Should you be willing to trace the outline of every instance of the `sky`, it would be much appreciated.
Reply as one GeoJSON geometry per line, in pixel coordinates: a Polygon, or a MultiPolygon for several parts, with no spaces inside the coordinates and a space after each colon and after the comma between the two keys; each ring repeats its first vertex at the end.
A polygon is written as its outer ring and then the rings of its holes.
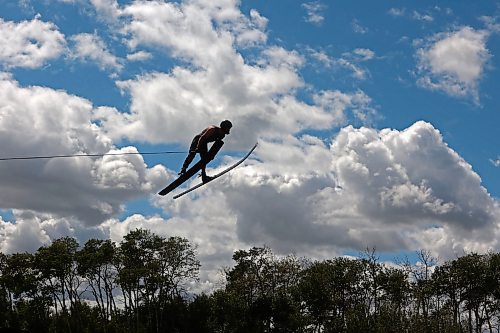
{"type": "MultiPolygon", "coordinates": [[[[353,255],[373,247],[386,259],[408,257],[422,248],[443,261],[471,252],[500,251],[500,156],[498,130],[500,119],[500,6],[497,1],[404,1],[186,0],[182,1],[50,0],[0,1],[0,157],[176,151],[185,153],[165,155],[139,154],[35,160],[0,161],[0,251],[6,253],[33,251],[59,237],[73,236],[82,244],[90,238],[120,240],[131,230],[143,227],[162,236],[183,236],[195,244],[202,266],[196,290],[212,290],[221,280],[221,268],[230,266],[233,251],[267,245],[278,255],[294,254],[318,260],[344,255],[353,255]],[[207,167],[209,176],[241,158],[258,141],[258,148],[244,164],[223,177],[179,199],[155,194],[177,176],[192,138],[208,125],[219,123],[229,118],[234,126],[217,158],[207,167]]],[[[200,181],[195,177],[179,191],[200,181]]]]}

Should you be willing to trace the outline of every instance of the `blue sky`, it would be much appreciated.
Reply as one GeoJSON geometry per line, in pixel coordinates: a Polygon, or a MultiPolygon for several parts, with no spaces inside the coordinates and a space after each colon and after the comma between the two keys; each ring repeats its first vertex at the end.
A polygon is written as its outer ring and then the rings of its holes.
{"type": "Polygon", "coordinates": [[[48,161],[0,162],[0,251],[32,251],[58,237],[72,235],[82,242],[91,237],[119,239],[129,230],[140,226],[164,235],[183,236],[198,244],[203,267],[202,282],[206,288],[217,278],[218,267],[229,264],[233,250],[266,244],[281,254],[295,253],[315,258],[354,253],[370,246],[394,257],[427,248],[440,258],[450,258],[467,251],[499,250],[500,153],[498,149],[499,97],[500,7],[496,1],[398,1],[259,1],[207,0],[174,1],[54,0],[0,2],[0,144],[2,157],[86,153],[186,150],[191,138],[208,125],[230,118],[235,125],[218,159],[212,163],[210,173],[240,157],[258,140],[260,146],[246,164],[219,181],[177,201],[155,193],[175,177],[185,155],[154,156],[133,155],[48,161]]]}

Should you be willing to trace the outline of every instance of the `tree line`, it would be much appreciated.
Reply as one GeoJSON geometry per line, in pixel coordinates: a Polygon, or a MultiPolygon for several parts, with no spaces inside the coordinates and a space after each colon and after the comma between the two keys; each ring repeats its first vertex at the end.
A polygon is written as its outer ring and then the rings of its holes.
{"type": "Polygon", "coordinates": [[[234,266],[224,269],[225,285],[209,293],[196,295],[187,291],[198,279],[200,264],[196,256],[196,247],[183,237],[164,238],[142,228],[128,233],[119,244],[106,240],[91,239],[81,246],[71,237],[60,238],[32,253],[0,254],[0,329],[22,332],[87,332],[91,333],[136,332],[500,332],[500,253],[478,254],[470,253],[439,265],[429,252],[420,251],[418,264],[412,264],[407,260],[395,265],[382,264],[373,249],[356,258],[339,257],[318,261],[292,256],[277,256],[267,247],[236,251],[233,256],[234,266]]]}

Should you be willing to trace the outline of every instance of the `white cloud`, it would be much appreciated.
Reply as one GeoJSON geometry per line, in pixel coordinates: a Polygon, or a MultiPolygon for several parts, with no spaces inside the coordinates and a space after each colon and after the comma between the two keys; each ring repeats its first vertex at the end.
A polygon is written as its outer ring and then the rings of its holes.
{"type": "Polygon", "coordinates": [[[324,66],[329,69],[336,70],[345,70],[349,71],[352,77],[359,80],[365,80],[369,75],[369,71],[365,68],[361,67],[359,63],[373,59],[375,57],[375,53],[369,49],[359,48],[356,49],[351,52],[345,52],[340,58],[335,58],[329,55],[323,50],[318,50],[308,47],[306,51],[309,53],[310,57],[324,66]]]}
{"type": "Polygon", "coordinates": [[[261,16],[259,12],[254,9],[250,10],[250,19],[248,19],[240,13],[238,21],[230,23],[234,27],[230,27],[233,31],[236,37],[236,44],[239,46],[243,46],[245,47],[258,45],[267,41],[267,35],[265,31],[268,22],[267,18],[261,16]]]}
{"type": "Polygon", "coordinates": [[[30,21],[15,22],[9,21],[5,21],[0,18],[0,64],[8,68],[20,67],[33,68],[41,67],[48,61],[58,58],[65,50],[65,40],[64,36],[53,23],[40,21],[37,17],[30,21]]]}
{"type": "MultiPolygon", "coordinates": [[[[165,72],[143,73],[134,78],[117,82],[120,89],[130,95],[130,110],[125,114],[111,107],[95,107],[87,100],[62,91],[39,87],[21,87],[8,74],[0,74],[0,149],[3,156],[20,156],[75,153],[137,152],[135,147],[115,148],[114,139],[125,138],[131,141],[189,143],[192,136],[207,125],[228,118],[236,125],[226,143],[231,148],[248,148],[258,139],[260,146],[246,164],[198,191],[179,200],[153,195],[154,204],[164,210],[166,217],[135,215],[116,219],[127,200],[146,197],[174,176],[162,166],[148,167],[140,155],[115,156],[16,163],[0,162],[0,208],[13,209],[15,223],[0,221],[0,251],[13,252],[35,249],[53,239],[67,235],[75,236],[82,242],[91,237],[108,237],[117,242],[130,230],[141,227],[166,236],[183,236],[197,244],[202,267],[202,282],[206,288],[213,286],[223,265],[230,265],[233,251],[251,246],[269,245],[278,252],[318,257],[329,257],[351,250],[363,250],[367,247],[394,251],[426,248],[448,256],[462,249],[474,250],[499,249],[499,219],[498,204],[481,185],[481,179],[463,159],[443,142],[441,134],[430,123],[418,122],[403,130],[344,127],[329,143],[306,132],[345,125],[351,117],[369,123],[376,114],[371,98],[361,90],[349,93],[333,89],[312,93],[312,102],[308,104],[296,98],[297,92],[306,87],[298,71],[307,62],[298,52],[267,45],[267,19],[252,9],[247,18],[238,8],[239,2],[228,0],[196,0],[185,2],[135,1],[119,7],[116,1],[96,1],[91,2],[98,12],[123,19],[123,37],[130,48],[129,61],[145,60],[152,55],[147,50],[169,52],[178,65],[165,72]],[[257,46],[251,60],[245,59],[239,48],[257,46]]],[[[438,35],[422,49],[421,74],[435,80],[445,75],[467,82],[477,82],[481,74],[467,76],[459,66],[446,67],[438,61],[438,49],[464,65],[459,54],[481,54],[466,48],[453,52],[439,43],[450,45],[458,37],[481,46],[472,29],[472,34],[438,35]]],[[[376,57],[370,49],[358,48],[335,59],[322,50],[309,54],[327,67],[346,69],[359,78],[365,78],[369,72],[359,65],[376,57]]],[[[96,35],[83,34],[75,36],[74,42],[82,47],[81,59],[98,61],[94,55],[101,54],[103,68],[118,70],[122,64],[96,35]]],[[[234,157],[222,157],[222,165],[233,163],[234,157]]]]}
{"type": "Polygon", "coordinates": [[[488,34],[486,31],[479,31],[469,27],[464,27],[454,32],[437,34],[427,40],[424,46],[417,50],[418,68],[418,73],[420,77],[417,82],[423,87],[434,90],[441,90],[452,96],[463,97],[471,96],[475,102],[479,102],[478,84],[482,77],[485,66],[490,57],[490,53],[486,47],[486,41],[488,34]]]}
{"type": "Polygon", "coordinates": [[[90,3],[94,6],[96,11],[99,15],[101,17],[107,20],[112,22],[117,20],[121,14],[119,6],[116,0],[90,0],[90,3]]]}
{"type": "Polygon", "coordinates": [[[500,28],[499,17],[483,16],[479,18],[485,25],[487,30],[491,33],[500,33],[500,28]]]}
{"type": "Polygon", "coordinates": [[[354,118],[361,120],[364,123],[371,123],[377,116],[377,112],[372,106],[372,101],[370,97],[360,90],[352,94],[347,94],[337,90],[333,91],[322,91],[312,97],[317,105],[320,106],[326,110],[331,114],[335,115],[335,119],[337,120],[337,125],[342,125],[347,122],[348,114],[349,109],[355,116],[354,118]]]}
{"type": "Polygon", "coordinates": [[[279,47],[272,47],[265,49],[262,53],[268,60],[267,64],[269,64],[275,67],[286,66],[292,69],[292,70],[301,66],[304,62],[303,57],[299,55],[296,51],[287,51],[286,49],[279,47]]]}
{"type": "Polygon", "coordinates": [[[357,79],[362,80],[366,79],[367,75],[367,71],[348,60],[344,58],[339,58],[336,62],[339,66],[347,69],[351,71],[353,77],[357,79]]]}
{"type": "Polygon", "coordinates": [[[352,53],[360,58],[359,61],[365,61],[373,59],[375,57],[375,53],[372,50],[363,48],[356,48],[352,53]]]}
{"type": "Polygon", "coordinates": [[[353,29],[354,32],[361,34],[365,34],[369,32],[369,29],[361,25],[361,24],[357,19],[353,19],[351,23],[351,25],[353,29]]]}
{"type": "MultiPolygon", "coordinates": [[[[296,223],[305,228],[309,223],[310,232],[301,231],[310,236],[321,226],[321,234],[316,235],[318,244],[321,244],[322,236],[330,235],[334,243],[349,242],[345,246],[361,249],[367,245],[392,248],[394,243],[394,250],[415,246],[421,241],[422,233],[430,226],[446,228],[460,243],[472,246],[475,241],[498,247],[497,243],[490,233],[497,232],[500,217],[497,204],[480,184],[480,178],[473,172],[471,167],[443,142],[440,133],[427,123],[419,122],[404,131],[384,130],[379,132],[367,128],[355,129],[351,127],[343,128],[331,145],[331,174],[342,188],[340,192],[334,190],[333,182],[321,182],[317,179],[309,179],[302,173],[294,177],[285,171],[281,177],[277,171],[275,178],[291,177],[297,181],[288,180],[277,184],[296,184],[286,189],[277,187],[273,190],[272,183],[266,182],[277,197],[281,196],[289,208],[280,214],[278,209],[265,204],[265,195],[258,194],[255,198],[264,198],[259,209],[263,217],[270,213],[274,221],[287,221],[291,229],[297,229],[291,216],[298,216],[296,223]],[[337,228],[344,229],[342,242],[332,235],[337,228]],[[309,188],[305,185],[314,183],[316,187],[309,188]],[[300,211],[308,213],[309,218],[305,217],[300,211]],[[386,239],[382,238],[388,235],[394,235],[386,239]],[[475,236],[469,238],[469,232],[475,236]],[[375,237],[377,233],[381,238],[375,237]]],[[[247,228],[254,229],[248,218],[247,228]]],[[[301,159],[308,160],[307,154],[301,159]]],[[[242,190],[241,199],[246,195],[242,190]]],[[[274,223],[268,221],[261,224],[274,223]]],[[[448,244],[453,240],[447,239],[448,244]]],[[[278,241],[285,241],[286,237],[278,241]]]]}
{"type": "Polygon", "coordinates": [[[490,162],[496,167],[500,167],[500,158],[499,156],[496,160],[490,159],[490,162]]]}
{"type": "Polygon", "coordinates": [[[153,55],[151,53],[144,51],[138,51],[127,55],[127,60],[132,61],[146,61],[152,59],[153,55]]]}
{"type": "MultiPolygon", "coordinates": [[[[337,96],[343,96],[351,100],[339,108],[337,104],[322,103],[326,98],[315,98],[315,105],[309,105],[296,99],[291,93],[301,83],[295,73],[288,65],[276,67],[269,65],[263,68],[243,66],[240,72],[227,76],[223,84],[216,84],[218,76],[204,71],[197,72],[176,68],[170,75],[158,73],[119,83],[120,87],[132,94],[131,114],[123,114],[111,109],[103,109],[96,112],[96,117],[102,122],[103,127],[112,138],[126,137],[133,140],[146,140],[152,142],[174,141],[188,143],[195,134],[207,125],[207,121],[217,124],[223,119],[231,119],[235,129],[227,141],[232,147],[245,148],[262,137],[279,137],[307,129],[326,129],[335,124],[342,124],[348,119],[346,113],[349,108],[359,120],[374,115],[374,109],[368,105],[372,102],[367,95],[362,92],[351,94],[338,92],[337,96]]],[[[295,59],[292,54],[291,62],[295,59]]]]}
{"type": "Polygon", "coordinates": [[[430,22],[434,21],[434,19],[431,15],[427,14],[423,14],[417,11],[413,11],[413,13],[412,18],[419,21],[430,22]]]}
{"type": "Polygon", "coordinates": [[[32,5],[31,4],[30,0],[19,0],[19,6],[22,11],[27,14],[31,16],[34,15],[35,11],[32,5]]]}
{"type": "Polygon", "coordinates": [[[72,52],[72,57],[78,60],[95,62],[102,70],[110,69],[116,71],[120,71],[123,67],[122,60],[111,53],[102,39],[95,34],[83,33],[72,36],[71,39],[74,43],[74,49],[72,52]]]}
{"type": "MultiPolygon", "coordinates": [[[[130,47],[135,48],[141,46],[166,49],[179,59],[187,61],[190,66],[173,68],[169,73],[152,73],[139,76],[134,79],[118,82],[118,86],[131,96],[130,113],[125,114],[109,109],[103,109],[96,115],[110,136],[116,139],[124,137],[133,140],[156,142],[170,141],[188,143],[195,134],[211,123],[217,124],[223,119],[231,119],[236,129],[228,142],[232,147],[245,148],[262,136],[273,136],[278,137],[306,129],[325,129],[330,125],[339,122],[336,115],[325,109],[298,101],[295,97],[295,92],[305,86],[298,72],[305,60],[297,52],[274,46],[260,45],[262,52],[251,62],[245,60],[237,50],[239,37],[242,33],[241,24],[246,21],[232,2],[221,8],[214,9],[209,2],[194,1],[182,4],[172,3],[146,2],[135,3],[123,9],[124,14],[131,18],[124,29],[128,34],[130,47]]],[[[268,22],[256,12],[251,12],[250,24],[246,29],[264,28],[268,22]]]]}
{"type": "MultiPolygon", "coordinates": [[[[128,231],[141,227],[161,235],[186,237],[198,246],[198,256],[202,263],[201,282],[193,291],[212,289],[220,278],[220,268],[230,264],[233,251],[251,246],[269,245],[278,253],[294,253],[314,258],[338,255],[348,250],[361,250],[374,246],[380,251],[429,249],[443,258],[450,258],[464,250],[473,251],[498,250],[500,215],[498,204],[481,185],[481,179],[459,155],[447,146],[438,130],[427,122],[418,122],[403,130],[344,127],[329,145],[315,136],[282,136],[281,140],[261,140],[258,148],[243,166],[192,194],[173,201],[170,197],[152,197],[156,206],[161,207],[168,217],[133,215],[122,220],[108,219],[97,227],[86,231],[78,220],[55,218],[49,215],[40,217],[36,224],[32,215],[15,213],[19,226],[6,222],[0,223],[0,232],[3,236],[2,249],[17,251],[24,247],[33,248],[61,235],[75,235],[82,241],[91,237],[108,237],[119,242],[128,231]],[[29,243],[18,237],[22,231],[29,243]]],[[[128,160],[111,156],[94,171],[94,181],[108,191],[128,187],[141,188],[142,159],[128,160]]],[[[317,97],[341,110],[356,103],[369,105],[368,97],[360,93],[350,96],[337,92],[329,92],[317,97]]],[[[219,167],[232,163],[235,158],[225,157],[219,167]]],[[[216,173],[210,164],[208,174],[216,173]]]]}
{"type": "Polygon", "coordinates": [[[331,68],[334,64],[334,59],[327,54],[324,50],[317,50],[309,47],[307,50],[311,57],[317,61],[318,61],[324,66],[328,68],[331,68]]]}
{"type": "Polygon", "coordinates": [[[109,233],[105,232],[101,227],[91,227],[74,218],[68,217],[55,217],[50,214],[21,210],[14,210],[13,213],[14,222],[5,222],[0,218],[0,252],[7,253],[33,252],[42,246],[50,244],[51,241],[67,236],[76,238],[83,245],[89,238],[96,238],[100,239],[108,237],[109,233]]]}
{"type": "Polygon", "coordinates": [[[0,252],[5,253],[21,253],[26,251],[30,252],[34,252],[41,246],[45,244],[50,243],[51,239],[44,231],[40,229],[40,221],[35,219],[24,221],[26,220],[19,220],[14,224],[10,222],[4,222],[0,217],[0,252]]]}
{"type": "Polygon", "coordinates": [[[396,17],[401,17],[405,15],[405,9],[403,8],[390,8],[388,12],[389,15],[396,17]]]}
{"type": "Polygon", "coordinates": [[[305,21],[319,26],[324,22],[324,17],[323,13],[326,8],[326,5],[318,1],[312,1],[314,2],[303,3],[302,6],[306,11],[307,12],[307,16],[305,17],[305,21]]]}
{"type": "MultiPolygon", "coordinates": [[[[3,161],[0,165],[0,181],[2,188],[0,195],[1,208],[50,214],[54,217],[75,218],[88,225],[95,225],[121,211],[123,205],[126,201],[152,192],[169,178],[167,171],[161,166],[147,167],[140,155],[127,155],[125,156],[107,156],[100,158],[88,158],[84,157],[60,159],[20,161],[3,161]]],[[[0,150],[3,157],[53,155],[82,153],[101,154],[116,151],[111,141],[93,121],[94,112],[99,112],[100,108],[94,109],[89,101],[64,92],[36,86],[24,88],[5,75],[0,81],[0,150]]],[[[121,152],[137,152],[135,147],[125,147],[117,151],[121,152]]]]}
{"type": "Polygon", "coordinates": [[[264,19],[255,11],[251,12],[252,18],[248,19],[239,12],[235,2],[231,1],[222,3],[198,0],[184,3],[142,2],[135,2],[123,9],[123,15],[130,19],[121,32],[129,35],[128,46],[133,50],[139,45],[165,48],[175,57],[187,60],[202,68],[221,66],[231,69],[243,62],[232,47],[237,43],[250,44],[266,41],[266,35],[260,30],[265,26],[264,19]]]}
{"type": "Polygon", "coordinates": [[[257,10],[253,9],[251,9],[250,12],[251,21],[255,24],[255,26],[262,30],[266,29],[268,23],[268,19],[260,15],[260,14],[257,10]]]}
{"type": "MultiPolygon", "coordinates": [[[[451,258],[462,251],[482,251],[500,248],[498,240],[500,221],[499,205],[481,185],[481,179],[463,159],[443,142],[441,134],[431,124],[421,121],[402,131],[396,130],[346,127],[333,139],[330,147],[314,136],[287,137],[280,141],[261,140],[259,147],[245,165],[192,195],[173,201],[166,198],[157,198],[156,202],[171,218],[165,224],[163,219],[136,217],[134,226],[147,226],[156,232],[167,234],[175,233],[194,240],[198,244],[202,262],[208,265],[203,277],[210,279],[215,277],[217,268],[226,263],[235,249],[266,244],[279,253],[293,253],[312,257],[325,256],[374,246],[380,251],[408,251],[424,248],[430,250],[444,258],[451,258]]],[[[111,230],[121,230],[115,237],[122,235],[131,227],[117,221],[110,226],[111,230]]]]}

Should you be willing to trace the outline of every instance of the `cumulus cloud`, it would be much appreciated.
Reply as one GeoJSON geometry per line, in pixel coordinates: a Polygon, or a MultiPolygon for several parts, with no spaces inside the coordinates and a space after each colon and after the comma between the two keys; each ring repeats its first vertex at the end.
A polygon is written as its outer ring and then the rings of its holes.
{"type": "Polygon", "coordinates": [[[119,18],[120,14],[120,9],[118,4],[116,0],[90,0],[91,3],[94,7],[99,16],[107,20],[112,22],[117,20],[119,18]]]}
{"type": "Polygon", "coordinates": [[[40,21],[37,17],[30,21],[12,22],[14,21],[5,21],[0,18],[0,65],[9,68],[19,67],[32,68],[40,67],[49,61],[58,58],[65,50],[66,43],[64,36],[53,23],[40,21]]]}
{"type": "Polygon", "coordinates": [[[223,191],[232,210],[236,212],[239,237],[247,242],[264,242],[280,248],[289,250],[318,245],[361,250],[368,246],[375,246],[382,250],[396,250],[434,247],[425,241],[430,231],[445,230],[447,235],[442,241],[450,247],[457,246],[470,249],[498,248],[496,237],[500,221],[498,204],[481,185],[481,179],[463,159],[443,142],[441,134],[430,123],[418,122],[403,131],[386,129],[379,131],[374,129],[346,127],[334,138],[329,150],[320,142],[302,139],[291,146],[278,148],[276,144],[263,145],[258,152],[261,163],[256,163],[231,176],[232,187],[223,191]],[[271,152],[284,151],[279,157],[271,152]]]}
{"type": "Polygon", "coordinates": [[[417,50],[418,69],[419,78],[417,82],[421,86],[433,90],[440,90],[452,96],[459,97],[472,97],[475,102],[479,102],[478,86],[483,74],[485,65],[491,56],[486,46],[486,42],[488,35],[488,31],[476,30],[470,27],[464,27],[456,31],[448,33],[439,33],[424,41],[424,45],[417,50]]]}
{"type": "MultiPolygon", "coordinates": [[[[107,238],[118,241],[131,230],[142,227],[164,236],[183,236],[196,244],[203,267],[202,282],[209,289],[218,278],[221,266],[231,264],[232,251],[250,246],[268,245],[280,253],[295,253],[316,258],[343,254],[347,250],[361,250],[374,246],[383,252],[424,248],[451,256],[461,249],[474,250],[499,249],[499,205],[481,185],[481,179],[459,155],[447,146],[438,130],[427,122],[418,122],[403,130],[344,127],[330,142],[310,134],[317,130],[329,130],[357,119],[369,124],[377,115],[372,99],[363,91],[346,92],[332,89],[312,92],[309,104],[296,97],[308,88],[299,73],[306,60],[299,52],[267,44],[267,19],[254,9],[244,16],[235,0],[196,0],[184,2],[136,1],[119,6],[115,0],[92,0],[92,4],[97,11],[119,21],[123,26],[119,30],[129,50],[128,61],[140,61],[164,52],[173,57],[175,65],[164,72],[143,72],[135,77],[117,82],[118,87],[131,98],[126,114],[112,107],[94,107],[90,101],[65,92],[41,87],[22,87],[8,75],[0,74],[0,149],[4,156],[21,156],[78,153],[137,152],[135,147],[116,148],[114,144],[121,138],[154,143],[177,142],[188,143],[194,135],[208,124],[231,118],[235,127],[227,144],[233,149],[246,149],[258,140],[260,144],[254,155],[232,173],[179,200],[156,196],[150,197],[155,206],[163,210],[163,216],[135,215],[117,218],[127,201],[153,193],[173,177],[173,172],[161,166],[147,166],[140,155],[108,156],[101,158],[59,159],[26,163],[10,162],[0,163],[0,208],[13,209],[15,223],[0,219],[0,250],[9,253],[35,249],[53,239],[68,235],[77,237],[81,243],[90,237],[107,238]],[[253,48],[251,60],[243,55],[248,48],[253,48]]],[[[438,35],[420,45],[419,74],[437,84],[457,82],[470,94],[480,78],[488,54],[480,31],[463,29],[446,35],[438,35]],[[467,74],[464,64],[476,64],[477,73],[467,74]],[[441,52],[454,61],[448,67],[440,61],[441,52]]],[[[361,79],[369,74],[361,64],[377,57],[370,49],[358,48],[335,59],[322,50],[309,53],[328,68],[340,68],[361,79]]],[[[83,60],[98,61],[93,55],[100,53],[102,69],[120,70],[121,63],[96,34],[73,35],[76,56],[83,60]]],[[[221,168],[233,162],[236,157],[222,157],[221,168]]],[[[209,174],[219,171],[209,168],[209,174]]]]}
{"type": "Polygon", "coordinates": [[[173,56],[185,59],[202,68],[212,67],[223,64],[227,60],[227,67],[231,68],[241,61],[235,54],[233,46],[237,40],[242,43],[248,43],[264,41],[267,36],[260,30],[265,27],[264,21],[256,11],[252,12],[253,17],[249,20],[241,14],[235,3],[224,3],[204,1],[199,0],[185,3],[164,2],[136,2],[124,8],[122,13],[130,20],[121,31],[129,37],[127,44],[132,50],[141,45],[166,48],[173,56]],[[216,26],[222,28],[216,30],[216,26]]]}
{"type": "Polygon", "coordinates": [[[71,39],[74,43],[74,48],[72,52],[72,56],[74,59],[78,59],[82,61],[88,61],[96,63],[100,69],[104,70],[108,69],[116,71],[120,71],[123,67],[122,60],[111,53],[108,49],[104,41],[96,34],[82,33],[71,37],[71,39]]]}
{"type": "Polygon", "coordinates": [[[367,95],[360,91],[353,94],[339,92],[334,96],[327,94],[314,98],[315,104],[311,105],[304,103],[287,93],[301,83],[294,71],[286,66],[274,67],[270,65],[264,68],[243,66],[240,72],[233,77],[226,77],[227,83],[217,85],[212,74],[204,71],[197,72],[176,68],[171,75],[158,73],[119,83],[120,87],[130,93],[132,98],[131,114],[123,114],[113,109],[98,110],[95,115],[102,122],[103,127],[112,138],[126,137],[135,140],[145,140],[153,142],[173,141],[178,142],[189,142],[192,135],[207,126],[207,120],[217,124],[221,119],[230,118],[238,130],[231,134],[230,144],[240,148],[245,148],[260,137],[278,137],[306,129],[326,129],[333,125],[342,124],[347,118],[347,111],[352,110],[355,117],[363,121],[374,115],[374,109],[368,105],[372,102],[367,95]],[[336,103],[337,98],[346,100],[336,103]],[[285,94],[278,98],[280,93],[285,94]]]}
{"type": "MultiPolygon", "coordinates": [[[[0,207],[51,214],[55,217],[73,217],[88,225],[95,225],[121,211],[123,205],[126,201],[151,192],[160,183],[164,183],[170,176],[163,166],[147,167],[140,155],[128,155],[124,156],[107,156],[100,158],[81,158],[20,161],[5,161],[0,164],[0,181],[2,185],[0,196],[0,207]]],[[[102,154],[110,152],[137,152],[136,147],[126,147],[116,150],[112,142],[93,121],[93,116],[100,108],[94,109],[89,101],[64,92],[41,87],[21,87],[7,75],[0,79],[0,149],[4,157],[57,155],[64,154],[102,154]]]]}
{"type": "MultiPolygon", "coordinates": [[[[98,227],[103,236],[118,242],[132,229],[145,228],[164,236],[179,236],[188,238],[197,246],[198,256],[202,263],[201,282],[192,292],[214,289],[220,279],[220,268],[230,264],[233,251],[251,246],[269,245],[278,253],[293,253],[314,257],[329,257],[340,254],[347,250],[361,250],[375,245],[379,251],[393,251],[423,248],[437,252],[444,258],[450,258],[465,251],[481,251],[499,247],[497,240],[499,221],[498,205],[480,184],[480,180],[468,164],[442,141],[442,135],[430,123],[418,122],[404,130],[376,129],[346,127],[328,144],[313,136],[288,137],[279,142],[263,140],[255,154],[242,167],[195,193],[174,201],[164,197],[154,197],[155,204],[163,209],[168,217],[134,215],[121,220],[109,219],[98,227]]],[[[35,244],[43,244],[49,234],[56,236],[58,232],[77,233],[60,221],[45,219],[38,228],[28,222],[24,226],[35,244]]],[[[3,233],[10,235],[3,245],[13,244],[16,236],[11,225],[4,222],[3,233]]],[[[230,164],[234,159],[228,157],[221,164],[230,164]]]]}
{"type": "MultiPolygon", "coordinates": [[[[278,253],[294,253],[315,258],[343,254],[346,250],[361,251],[368,247],[375,247],[380,251],[407,251],[424,248],[439,254],[443,258],[451,258],[466,251],[499,250],[500,212],[498,204],[481,185],[481,179],[463,159],[444,142],[441,133],[429,123],[421,121],[403,130],[344,127],[328,144],[315,136],[285,137],[280,141],[261,140],[259,147],[244,165],[200,190],[177,200],[161,197],[154,198],[155,205],[162,208],[168,217],[134,215],[122,221],[110,219],[100,228],[113,239],[118,240],[130,230],[141,226],[163,235],[180,235],[193,241],[198,247],[199,256],[203,266],[202,281],[207,289],[217,281],[220,267],[231,263],[230,258],[234,250],[250,246],[269,245],[278,253]]],[[[222,161],[220,168],[233,162],[235,158],[228,157],[222,161]]],[[[209,169],[208,174],[218,171],[209,169]]]]}
{"type": "MultiPolygon", "coordinates": [[[[123,8],[123,13],[131,18],[123,30],[128,36],[128,45],[133,49],[139,47],[158,47],[167,51],[180,60],[188,61],[190,67],[175,67],[168,73],[150,73],[128,80],[118,82],[118,86],[131,96],[130,113],[125,114],[111,109],[100,110],[97,115],[108,135],[114,139],[125,137],[129,139],[153,142],[189,142],[193,134],[202,130],[208,122],[216,124],[223,119],[230,119],[238,130],[231,135],[230,146],[244,149],[263,136],[273,136],[278,137],[306,129],[326,129],[330,125],[339,123],[338,114],[320,106],[303,103],[295,98],[296,91],[305,86],[298,72],[305,60],[298,52],[275,46],[261,45],[262,50],[253,62],[245,61],[238,49],[238,38],[246,31],[265,28],[267,22],[256,12],[250,12],[250,19],[243,19],[241,13],[234,3],[217,6],[205,1],[195,1],[186,3],[137,2],[123,8]]],[[[265,38],[256,38],[255,42],[264,42],[265,38]]]]}
{"type": "Polygon", "coordinates": [[[26,221],[18,220],[16,224],[3,221],[0,217],[0,251],[3,253],[18,253],[27,251],[32,252],[36,251],[41,246],[50,242],[51,240],[49,236],[40,229],[39,221],[35,220],[26,221]]]}
{"type": "Polygon", "coordinates": [[[13,218],[15,222],[5,222],[0,216],[0,252],[5,253],[18,253],[27,251],[32,252],[36,251],[39,247],[50,244],[54,240],[63,237],[73,237],[77,239],[80,244],[84,244],[88,239],[95,238],[102,239],[110,236],[105,230],[98,226],[93,227],[83,224],[79,220],[69,217],[57,217],[49,214],[32,211],[13,209],[13,218]]]}
{"type": "Polygon", "coordinates": [[[116,219],[112,219],[104,223],[99,229],[113,241],[120,242],[128,232],[137,228],[144,228],[165,237],[174,236],[184,237],[197,247],[197,258],[201,261],[200,281],[192,292],[207,291],[213,289],[221,277],[221,268],[232,265],[232,255],[234,251],[251,246],[239,240],[236,233],[236,218],[229,208],[225,203],[224,197],[219,193],[212,193],[211,197],[203,197],[196,201],[182,200],[159,199],[172,215],[168,220],[159,216],[145,216],[137,214],[126,218],[122,221],[116,219]]]}

